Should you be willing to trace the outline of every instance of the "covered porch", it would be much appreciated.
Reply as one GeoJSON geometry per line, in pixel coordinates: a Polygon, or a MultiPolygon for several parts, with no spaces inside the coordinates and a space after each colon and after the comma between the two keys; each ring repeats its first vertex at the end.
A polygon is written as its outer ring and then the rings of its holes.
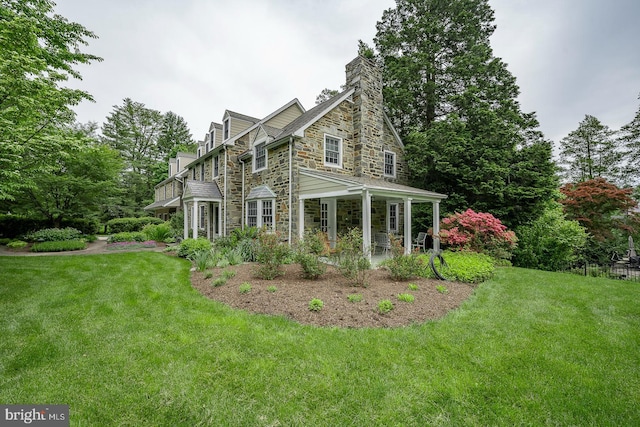
{"type": "Polygon", "coordinates": [[[217,236],[222,236],[223,213],[222,204],[222,195],[216,182],[191,181],[187,181],[185,185],[185,190],[183,196],[184,222],[184,239],[188,239],[190,230],[194,238],[206,236],[207,239],[212,240],[217,236]]]}
{"type": "Polygon", "coordinates": [[[319,229],[327,233],[330,243],[334,245],[338,235],[350,228],[357,227],[362,229],[364,249],[371,257],[378,238],[393,234],[403,242],[405,253],[410,254],[415,237],[412,233],[412,207],[418,203],[431,203],[433,215],[433,249],[439,249],[439,242],[438,238],[440,217],[439,210],[439,202],[447,197],[445,195],[368,177],[357,177],[305,169],[300,170],[300,180],[298,234],[302,238],[305,229],[319,229]]]}

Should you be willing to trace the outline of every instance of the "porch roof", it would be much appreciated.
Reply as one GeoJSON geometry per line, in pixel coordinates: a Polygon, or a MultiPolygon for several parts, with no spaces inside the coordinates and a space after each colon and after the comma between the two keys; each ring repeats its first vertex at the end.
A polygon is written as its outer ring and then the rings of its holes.
{"type": "Polygon", "coordinates": [[[335,173],[306,169],[300,169],[301,179],[300,199],[304,199],[324,197],[344,197],[361,195],[364,190],[368,190],[372,195],[392,199],[398,199],[411,198],[413,202],[433,202],[448,198],[446,195],[379,179],[368,177],[359,177],[335,173]]]}
{"type": "Polygon", "coordinates": [[[209,182],[188,180],[185,184],[185,188],[183,198],[183,200],[192,200],[194,199],[212,201],[222,201],[222,195],[216,182],[209,182]]]}
{"type": "Polygon", "coordinates": [[[157,201],[145,207],[144,206],[144,210],[152,210],[160,208],[173,207],[178,207],[180,198],[179,196],[174,198],[160,201],[157,201]]]}

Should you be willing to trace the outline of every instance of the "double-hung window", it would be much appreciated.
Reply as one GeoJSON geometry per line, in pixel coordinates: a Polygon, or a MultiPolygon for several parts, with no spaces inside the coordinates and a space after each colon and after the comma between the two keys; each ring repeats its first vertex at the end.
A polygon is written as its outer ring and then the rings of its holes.
{"type": "Polygon", "coordinates": [[[324,140],[324,164],[325,166],[342,168],[342,139],[340,138],[328,135],[325,135],[324,140]]]}
{"type": "Polygon", "coordinates": [[[200,166],[200,181],[204,181],[205,179],[205,164],[203,161],[200,166]]]}
{"type": "Polygon", "coordinates": [[[273,200],[262,200],[261,206],[262,210],[261,226],[263,226],[268,229],[272,229],[273,225],[273,200]]]}
{"type": "Polygon", "coordinates": [[[258,201],[248,201],[247,204],[247,226],[252,227],[257,227],[258,225],[258,201]]]}
{"type": "Polygon", "coordinates": [[[213,170],[213,178],[218,178],[219,176],[219,156],[215,156],[212,158],[213,170]]]}
{"type": "Polygon", "coordinates": [[[267,157],[266,142],[262,142],[255,145],[254,147],[253,160],[254,158],[253,167],[253,171],[256,172],[265,169],[267,166],[267,157]]]}
{"type": "Polygon", "coordinates": [[[391,177],[396,177],[396,153],[389,151],[384,151],[384,176],[391,177]]]}
{"type": "Polygon", "coordinates": [[[398,203],[389,203],[387,206],[387,229],[389,233],[398,233],[398,203]]]}

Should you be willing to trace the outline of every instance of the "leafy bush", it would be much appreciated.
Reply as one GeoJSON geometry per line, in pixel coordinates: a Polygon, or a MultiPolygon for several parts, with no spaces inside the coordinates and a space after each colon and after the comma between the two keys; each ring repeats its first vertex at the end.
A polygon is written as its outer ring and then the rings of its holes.
{"type": "Polygon", "coordinates": [[[252,289],[252,288],[251,284],[247,282],[243,282],[240,286],[239,284],[239,293],[244,294],[249,293],[252,289]]]}
{"type": "Polygon", "coordinates": [[[282,266],[290,253],[290,248],[286,244],[279,242],[279,234],[275,233],[270,233],[265,230],[261,230],[258,239],[258,245],[256,255],[256,259],[259,264],[255,272],[257,276],[263,279],[270,280],[278,276],[283,274],[282,266]]]}
{"type": "Polygon", "coordinates": [[[338,269],[344,277],[352,281],[355,286],[366,286],[367,282],[367,273],[371,266],[368,258],[368,254],[363,247],[362,232],[357,228],[352,228],[345,233],[339,236],[334,257],[338,269]]]}
{"type": "Polygon", "coordinates": [[[211,250],[203,250],[201,251],[197,251],[193,254],[193,258],[191,258],[195,264],[196,270],[202,272],[206,270],[211,264],[212,257],[211,254],[211,250]]]}
{"type": "Polygon", "coordinates": [[[448,294],[449,292],[449,291],[447,287],[443,285],[437,285],[436,288],[436,290],[440,293],[444,294],[448,294]]]}
{"type": "Polygon", "coordinates": [[[454,250],[463,250],[484,253],[496,258],[510,259],[513,251],[517,244],[517,239],[515,233],[507,230],[500,220],[488,213],[478,213],[470,209],[462,213],[456,213],[442,220],[440,227],[440,236],[442,243],[447,245],[454,250]]]}
{"type": "Polygon", "coordinates": [[[177,255],[184,258],[193,259],[193,258],[197,252],[206,251],[210,251],[212,247],[211,243],[208,239],[204,238],[200,238],[196,239],[189,238],[182,241],[178,248],[177,255]]]}
{"type": "MultiPolygon", "coordinates": [[[[464,251],[446,251],[442,254],[448,266],[444,275],[449,280],[458,281],[468,283],[478,283],[487,280],[493,276],[495,269],[494,260],[487,255],[474,252],[464,251]]],[[[423,269],[423,276],[429,278],[435,278],[430,268],[423,269]]],[[[419,255],[424,265],[428,266],[430,254],[419,255]]]]}
{"type": "Polygon", "coordinates": [[[268,286],[267,289],[267,291],[273,293],[277,292],[277,287],[275,286],[268,286]]]}
{"type": "Polygon", "coordinates": [[[380,266],[388,270],[393,280],[400,281],[405,281],[420,276],[425,267],[423,263],[423,259],[418,256],[418,254],[412,253],[413,254],[395,256],[382,262],[380,266]]]}
{"type": "Polygon", "coordinates": [[[47,241],[33,244],[30,250],[33,252],[58,252],[67,251],[82,250],[86,248],[86,242],[80,238],[76,240],[51,241],[47,241]]]}
{"type": "MultiPolygon", "coordinates": [[[[585,247],[587,240],[587,234],[584,228],[576,221],[567,220],[559,203],[554,203],[547,207],[541,216],[531,224],[517,229],[519,240],[518,246],[514,252],[514,264],[521,267],[552,271],[559,271],[567,268],[578,259],[579,254],[585,247]]],[[[605,251],[607,257],[611,256],[605,251]]]]}
{"type": "Polygon", "coordinates": [[[353,303],[360,302],[364,299],[363,298],[362,294],[349,294],[347,297],[348,301],[353,303]]]}
{"type": "Polygon", "coordinates": [[[395,308],[394,307],[393,303],[389,300],[380,300],[378,304],[378,309],[381,314],[385,314],[393,310],[395,308]]]}
{"type": "Polygon", "coordinates": [[[305,234],[303,239],[297,243],[296,248],[295,261],[300,264],[303,270],[303,276],[308,279],[317,279],[326,272],[327,265],[320,260],[320,255],[324,253],[324,241],[321,232],[313,232],[307,231],[305,234]]]}
{"type": "Polygon", "coordinates": [[[242,253],[236,248],[236,249],[230,251],[226,254],[226,258],[230,266],[231,265],[236,265],[240,264],[244,261],[242,253]]]}
{"type": "Polygon", "coordinates": [[[150,217],[141,217],[139,218],[133,217],[131,218],[116,218],[111,220],[107,222],[108,229],[110,233],[131,232],[140,232],[148,224],[160,224],[164,222],[160,218],[150,217]]]}
{"type": "Polygon", "coordinates": [[[318,312],[318,311],[322,310],[324,304],[323,301],[317,298],[314,298],[309,302],[308,306],[310,311],[318,312]]]}
{"type": "Polygon", "coordinates": [[[414,302],[415,298],[412,294],[404,293],[397,295],[397,299],[400,301],[411,303],[414,302]]]}
{"type": "Polygon", "coordinates": [[[157,242],[166,242],[170,239],[174,237],[174,233],[169,223],[165,222],[160,224],[147,224],[141,231],[147,236],[148,240],[153,240],[157,242]]]}
{"type": "Polygon", "coordinates": [[[14,249],[18,249],[23,248],[27,246],[27,242],[25,242],[21,240],[13,240],[6,244],[6,246],[9,248],[14,249]]]}
{"type": "Polygon", "coordinates": [[[223,285],[226,284],[227,280],[227,279],[221,276],[213,280],[212,284],[214,287],[218,287],[223,285]]]}
{"type": "Polygon", "coordinates": [[[66,228],[52,228],[42,229],[35,232],[29,233],[25,236],[25,240],[36,242],[54,242],[73,240],[77,240],[82,237],[82,233],[78,230],[74,228],[68,227],[66,228]]]}
{"type": "MultiPolygon", "coordinates": [[[[47,219],[30,217],[19,215],[12,215],[0,214],[0,236],[7,238],[15,238],[19,236],[25,235],[36,230],[50,228],[54,225],[47,219]]],[[[99,222],[93,218],[72,218],[61,221],[58,227],[65,228],[70,227],[78,230],[84,234],[94,234],[98,232],[99,222]]]]}
{"type": "Polygon", "coordinates": [[[12,239],[10,238],[0,238],[0,245],[7,245],[8,243],[12,241],[12,239]]]}
{"type": "Polygon", "coordinates": [[[408,283],[408,289],[414,291],[419,290],[419,286],[418,285],[414,283],[410,283],[409,285],[408,283]]]}
{"type": "Polygon", "coordinates": [[[106,242],[110,243],[127,242],[142,242],[147,241],[147,237],[144,233],[140,232],[122,232],[111,235],[106,242]]]}

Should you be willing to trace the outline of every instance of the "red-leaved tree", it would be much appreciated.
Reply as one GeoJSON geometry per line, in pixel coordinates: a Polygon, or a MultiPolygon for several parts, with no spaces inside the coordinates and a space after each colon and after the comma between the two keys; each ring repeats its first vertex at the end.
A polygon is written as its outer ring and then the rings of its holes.
{"type": "Polygon", "coordinates": [[[637,218],[633,216],[627,216],[627,212],[637,206],[637,202],[631,197],[633,189],[629,188],[622,189],[608,182],[603,178],[597,178],[574,184],[567,184],[559,188],[565,198],[559,201],[563,204],[567,218],[577,220],[597,241],[604,241],[611,238],[613,230],[619,229],[633,234],[638,226],[637,218]]]}
{"type": "Polygon", "coordinates": [[[515,233],[502,224],[499,219],[488,213],[479,213],[467,208],[465,212],[453,214],[442,220],[440,226],[440,240],[454,250],[467,250],[484,253],[496,258],[509,259],[518,242],[515,233]]]}

